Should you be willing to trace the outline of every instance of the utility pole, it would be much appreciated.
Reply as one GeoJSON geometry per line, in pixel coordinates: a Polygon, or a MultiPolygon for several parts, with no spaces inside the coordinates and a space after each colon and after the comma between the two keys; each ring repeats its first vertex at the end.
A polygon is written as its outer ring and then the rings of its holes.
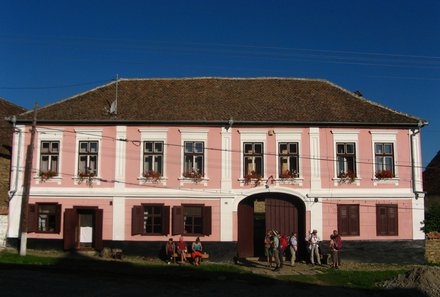
{"type": "Polygon", "coordinates": [[[24,177],[24,187],[22,199],[21,212],[21,221],[20,228],[21,232],[20,245],[20,256],[26,256],[27,246],[27,239],[28,219],[29,197],[31,184],[32,172],[33,156],[35,137],[36,128],[37,114],[38,103],[35,102],[33,118],[30,143],[27,148],[25,168],[24,177]]]}

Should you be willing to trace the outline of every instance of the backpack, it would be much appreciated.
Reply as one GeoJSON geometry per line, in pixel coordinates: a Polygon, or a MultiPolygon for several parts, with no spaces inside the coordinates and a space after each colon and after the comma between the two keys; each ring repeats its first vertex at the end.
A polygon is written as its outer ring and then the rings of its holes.
{"type": "Polygon", "coordinates": [[[335,245],[335,249],[338,250],[340,250],[342,247],[341,237],[339,235],[335,237],[334,240],[335,244],[333,245],[335,245]]]}
{"type": "Polygon", "coordinates": [[[280,241],[280,250],[285,250],[285,249],[288,245],[288,240],[286,236],[281,236],[280,241]]]}

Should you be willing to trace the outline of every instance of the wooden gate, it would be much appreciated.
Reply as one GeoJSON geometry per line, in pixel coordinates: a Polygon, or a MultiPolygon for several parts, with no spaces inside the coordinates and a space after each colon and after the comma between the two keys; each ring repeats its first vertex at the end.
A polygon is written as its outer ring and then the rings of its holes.
{"type": "Polygon", "coordinates": [[[280,234],[289,235],[293,232],[298,233],[298,210],[296,206],[290,201],[273,198],[265,198],[265,205],[266,229],[277,230],[280,234]]]}
{"type": "Polygon", "coordinates": [[[254,221],[254,212],[253,201],[242,201],[238,206],[238,256],[242,258],[254,256],[254,221]]]}

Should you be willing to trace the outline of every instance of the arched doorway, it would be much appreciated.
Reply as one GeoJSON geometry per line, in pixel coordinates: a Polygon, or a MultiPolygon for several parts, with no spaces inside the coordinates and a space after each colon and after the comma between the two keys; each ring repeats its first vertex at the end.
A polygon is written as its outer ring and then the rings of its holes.
{"type": "Polygon", "coordinates": [[[262,193],[249,196],[238,204],[238,256],[242,258],[249,257],[259,257],[264,256],[264,238],[265,234],[268,229],[276,229],[282,234],[289,235],[293,232],[297,233],[299,245],[299,250],[302,250],[303,240],[300,239],[305,238],[305,205],[301,199],[292,195],[281,193],[262,193]]]}

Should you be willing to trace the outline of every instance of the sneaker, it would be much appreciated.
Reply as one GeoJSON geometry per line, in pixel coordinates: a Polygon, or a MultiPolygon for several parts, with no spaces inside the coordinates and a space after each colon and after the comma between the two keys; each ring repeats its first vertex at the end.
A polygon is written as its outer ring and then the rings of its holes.
{"type": "Polygon", "coordinates": [[[280,271],[280,268],[279,267],[274,267],[276,268],[272,270],[275,272],[280,271]]]}
{"type": "Polygon", "coordinates": [[[167,262],[168,265],[172,264],[170,263],[172,262],[167,262]]]}

